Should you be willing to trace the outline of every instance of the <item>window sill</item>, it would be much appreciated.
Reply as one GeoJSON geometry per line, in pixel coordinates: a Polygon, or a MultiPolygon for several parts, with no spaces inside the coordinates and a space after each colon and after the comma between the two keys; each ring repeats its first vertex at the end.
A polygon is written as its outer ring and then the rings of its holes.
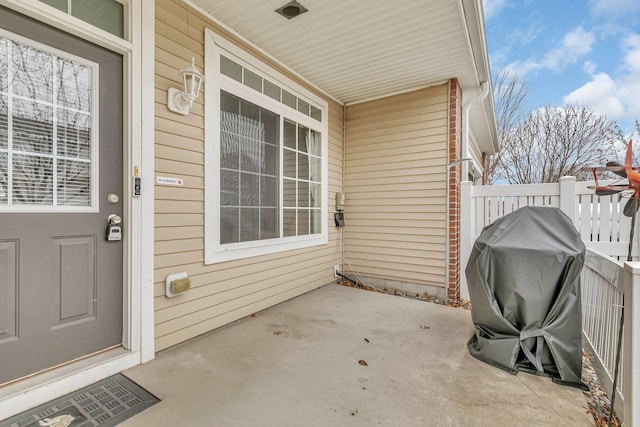
{"type": "Polygon", "coordinates": [[[307,236],[289,239],[287,241],[275,240],[267,240],[259,242],[249,247],[228,247],[232,245],[225,247],[220,246],[205,251],[205,264],[208,265],[248,258],[272,254],[315,246],[326,245],[328,241],[327,235],[316,235],[314,236],[307,236]]]}

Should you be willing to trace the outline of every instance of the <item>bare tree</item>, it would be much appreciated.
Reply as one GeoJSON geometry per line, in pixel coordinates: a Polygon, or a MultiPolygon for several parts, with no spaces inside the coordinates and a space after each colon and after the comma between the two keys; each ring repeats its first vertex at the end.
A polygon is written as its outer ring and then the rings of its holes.
{"type": "MultiPolygon", "coordinates": [[[[572,175],[580,179],[590,179],[590,173],[581,171],[581,167],[604,164],[610,160],[621,160],[618,154],[625,151],[621,148],[622,134],[615,122],[585,106],[572,104],[557,108],[547,107],[531,112],[525,112],[525,105],[529,90],[527,81],[515,73],[505,70],[497,73],[494,82],[494,93],[500,150],[488,159],[485,165],[486,183],[527,183],[556,182],[561,176],[572,175]]],[[[640,128],[636,134],[640,135],[640,128]]]]}
{"type": "Polygon", "coordinates": [[[636,120],[635,123],[635,131],[630,138],[633,142],[633,166],[637,167],[640,163],[640,121],[636,120]]]}
{"type": "MultiPolygon", "coordinates": [[[[524,117],[524,105],[529,92],[528,84],[525,79],[520,78],[518,74],[506,70],[502,70],[497,73],[494,84],[494,94],[497,122],[498,137],[500,142],[505,140],[510,133],[521,123],[524,117]]],[[[501,177],[495,175],[501,162],[502,151],[499,152],[488,158],[485,167],[484,183],[490,182],[501,177]]]]}
{"type": "Polygon", "coordinates": [[[505,182],[513,184],[558,182],[559,178],[566,175],[576,176],[578,180],[590,178],[590,173],[580,170],[584,167],[603,164],[618,157],[616,147],[621,139],[621,133],[615,122],[585,106],[570,104],[558,108],[548,107],[532,112],[516,127],[508,130],[502,135],[500,154],[496,167],[495,175],[505,182]]]}

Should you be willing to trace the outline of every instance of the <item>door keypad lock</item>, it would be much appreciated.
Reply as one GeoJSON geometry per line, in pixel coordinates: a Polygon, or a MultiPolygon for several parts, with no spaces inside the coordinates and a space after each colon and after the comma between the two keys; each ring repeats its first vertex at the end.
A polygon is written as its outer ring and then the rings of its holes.
{"type": "Polygon", "coordinates": [[[106,235],[105,237],[107,241],[122,241],[122,221],[120,216],[114,214],[110,214],[108,218],[108,223],[106,231],[106,235]]]}

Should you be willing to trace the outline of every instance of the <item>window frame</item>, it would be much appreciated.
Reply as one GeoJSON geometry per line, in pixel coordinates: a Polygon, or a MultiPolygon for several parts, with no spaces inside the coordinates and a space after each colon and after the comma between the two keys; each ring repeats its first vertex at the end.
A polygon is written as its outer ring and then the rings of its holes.
{"type": "Polygon", "coordinates": [[[328,236],[328,103],[262,61],[207,28],[205,34],[205,68],[207,76],[205,94],[205,265],[241,259],[328,244],[328,236]],[[321,232],[317,234],[277,238],[220,245],[220,94],[221,90],[280,115],[279,149],[278,196],[279,236],[283,235],[282,223],[283,211],[283,151],[282,144],[283,132],[282,123],[286,119],[321,133],[321,232]],[[221,54],[241,65],[246,69],[267,79],[306,102],[320,109],[322,117],[320,121],[283,104],[225,75],[220,73],[220,58],[221,54]]]}

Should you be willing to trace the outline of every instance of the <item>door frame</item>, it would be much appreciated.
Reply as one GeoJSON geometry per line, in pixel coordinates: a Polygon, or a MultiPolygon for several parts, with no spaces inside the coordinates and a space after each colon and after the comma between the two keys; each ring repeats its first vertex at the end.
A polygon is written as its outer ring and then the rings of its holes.
{"type": "Polygon", "coordinates": [[[154,358],[154,303],[153,299],[154,243],[154,94],[155,0],[117,0],[125,6],[124,40],[36,0],[0,0],[0,4],[39,21],[123,55],[124,111],[123,156],[124,185],[123,194],[125,221],[123,256],[123,348],[112,350],[0,387],[0,420],[11,416],[131,367],[154,358]],[[140,197],[132,197],[133,177],[136,166],[141,177],[142,193],[140,197]]]}

